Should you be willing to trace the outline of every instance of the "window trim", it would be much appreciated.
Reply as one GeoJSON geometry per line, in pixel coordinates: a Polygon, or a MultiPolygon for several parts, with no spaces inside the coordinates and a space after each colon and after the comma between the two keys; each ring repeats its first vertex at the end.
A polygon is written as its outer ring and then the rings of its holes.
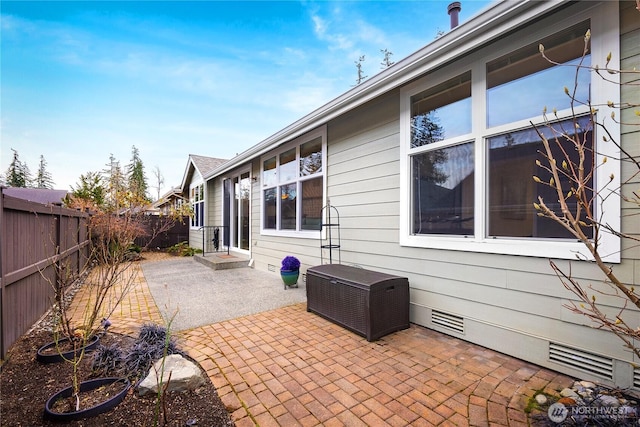
{"type": "Polygon", "coordinates": [[[268,188],[276,188],[278,195],[280,186],[286,184],[279,181],[279,155],[285,152],[296,146],[296,162],[298,166],[298,175],[295,180],[287,182],[298,184],[303,181],[320,178],[322,179],[323,199],[323,206],[326,205],[327,195],[326,183],[327,165],[327,135],[326,124],[297,137],[260,157],[260,183],[259,187],[260,195],[260,235],[302,238],[318,239],[319,235],[319,230],[307,230],[297,229],[300,225],[301,204],[297,202],[296,209],[296,230],[280,229],[280,203],[276,203],[276,229],[264,228],[264,191],[268,188]],[[316,174],[305,176],[299,176],[300,146],[317,138],[321,137],[322,163],[322,171],[316,174]],[[275,186],[264,187],[262,181],[264,174],[264,161],[275,156],[277,160],[276,165],[276,182],[275,186]]]}
{"type": "MultiPolygon", "coordinates": [[[[560,239],[487,237],[488,207],[487,195],[488,174],[485,166],[488,162],[487,138],[509,131],[530,127],[529,120],[540,124],[543,120],[542,115],[517,122],[489,128],[486,122],[486,64],[500,56],[590,18],[592,65],[602,64],[610,51],[614,60],[620,61],[619,14],[616,2],[604,2],[586,10],[580,10],[580,4],[564,20],[551,16],[536,24],[535,30],[530,27],[521,29],[516,36],[500,40],[436,71],[426,75],[400,89],[400,228],[399,243],[403,246],[485,253],[528,256],[565,259],[575,259],[578,255],[592,259],[583,244],[577,241],[560,239]],[[411,156],[417,153],[456,144],[465,141],[474,142],[475,172],[474,236],[411,235],[412,188],[411,183],[411,156]],[[470,69],[472,74],[472,118],[472,133],[426,147],[410,148],[410,134],[411,97],[470,69]]],[[[607,188],[614,189],[619,186],[620,165],[619,161],[609,161],[602,165],[603,156],[611,160],[619,157],[618,152],[611,144],[603,144],[601,134],[598,129],[594,129],[594,143],[598,145],[596,161],[599,168],[595,180],[598,190],[607,193],[607,188]],[[614,175],[614,182],[609,182],[609,175],[614,175]]],[[[606,82],[592,72],[591,85],[592,101],[594,105],[605,105],[608,100],[619,103],[620,92],[615,82],[606,82]]],[[[616,229],[620,227],[620,203],[618,197],[607,197],[603,205],[596,206],[600,220],[608,223],[616,229]]],[[[601,231],[600,251],[608,262],[620,262],[620,238],[601,231]]],[[[620,130],[618,125],[609,119],[606,123],[609,131],[620,141],[620,130]]],[[[560,118],[568,118],[570,110],[558,112],[560,118]]],[[[604,109],[602,116],[610,115],[610,110],[604,109]]],[[[588,112],[587,108],[577,109],[578,113],[588,112]]]]}
{"type": "Polygon", "coordinates": [[[200,181],[190,183],[189,194],[189,201],[191,209],[192,209],[193,215],[190,219],[190,230],[198,230],[204,226],[206,222],[206,204],[207,194],[205,183],[200,181]],[[196,222],[196,213],[195,204],[197,203],[202,203],[202,220],[203,224],[197,225],[196,222]],[[202,187],[202,199],[196,202],[194,198],[192,198],[192,193],[195,188],[196,192],[199,187],[202,187]]]}

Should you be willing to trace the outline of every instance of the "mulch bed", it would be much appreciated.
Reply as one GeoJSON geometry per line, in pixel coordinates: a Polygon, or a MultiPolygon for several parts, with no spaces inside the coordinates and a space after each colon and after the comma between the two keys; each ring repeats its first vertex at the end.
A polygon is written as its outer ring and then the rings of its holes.
{"type": "MultiPolygon", "coordinates": [[[[72,375],[72,365],[65,362],[61,363],[43,364],[36,360],[37,349],[52,340],[51,332],[44,330],[36,330],[25,335],[12,346],[0,370],[0,426],[58,426],[62,424],[43,419],[44,406],[48,398],[55,393],[71,385],[72,375]]],[[[207,381],[203,387],[191,392],[171,392],[166,394],[165,402],[167,423],[165,425],[163,413],[156,414],[156,396],[139,397],[132,386],[123,402],[111,411],[92,418],[68,423],[63,425],[88,427],[97,426],[189,426],[234,426],[230,416],[211,382],[207,381]]],[[[129,346],[133,338],[123,335],[108,333],[100,340],[102,344],[109,345],[117,342],[121,347],[129,346]]],[[[80,364],[80,378],[87,379],[91,376],[89,354],[80,364]]]]}

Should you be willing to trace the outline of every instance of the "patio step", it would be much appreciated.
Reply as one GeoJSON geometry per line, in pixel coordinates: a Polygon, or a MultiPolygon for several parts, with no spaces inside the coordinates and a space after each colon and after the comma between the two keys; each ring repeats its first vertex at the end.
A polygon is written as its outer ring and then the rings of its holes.
{"type": "Polygon", "coordinates": [[[194,258],[196,261],[213,269],[218,270],[248,267],[249,262],[249,258],[242,255],[234,254],[229,254],[222,252],[224,253],[208,253],[204,255],[195,254],[194,258]]]}

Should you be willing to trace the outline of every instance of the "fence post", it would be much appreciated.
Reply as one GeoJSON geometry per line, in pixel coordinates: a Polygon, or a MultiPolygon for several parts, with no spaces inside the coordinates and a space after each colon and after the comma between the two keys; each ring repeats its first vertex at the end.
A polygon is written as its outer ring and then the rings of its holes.
{"type": "MultiPolygon", "coordinates": [[[[5,309],[4,311],[5,279],[5,273],[3,269],[3,263],[4,249],[7,239],[0,239],[0,357],[4,358],[5,352],[7,350],[5,347],[5,329],[6,323],[4,317],[5,309]]],[[[4,193],[3,195],[4,186],[0,186],[0,235],[3,235],[4,221],[3,215],[4,213],[4,193]]]]}

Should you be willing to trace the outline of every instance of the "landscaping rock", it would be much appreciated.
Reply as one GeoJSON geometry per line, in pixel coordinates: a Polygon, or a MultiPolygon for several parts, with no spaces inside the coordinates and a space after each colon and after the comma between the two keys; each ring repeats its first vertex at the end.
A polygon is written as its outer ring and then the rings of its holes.
{"type": "Polygon", "coordinates": [[[560,395],[564,397],[579,398],[579,396],[574,390],[569,388],[564,388],[560,393],[560,395]]]}
{"type": "Polygon", "coordinates": [[[535,396],[535,398],[536,402],[540,405],[542,405],[546,404],[548,400],[546,396],[543,394],[539,394],[535,396]]]}
{"type": "Polygon", "coordinates": [[[196,364],[186,359],[180,355],[174,354],[166,357],[164,361],[164,374],[161,373],[163,360],[157,361],[152,367],[148,375],[138,386],[138,393],[141,397],[149,393],[157,393],[161,376],[165,383],[169,381],[166,391],[179,391],[194,390],[205,384],[205,379],[201,370],[196,364]]]}
{"type": "Polygon", "coordinates": [[[618,398],[610,395],[600,395],[597,400],[601,404],[605,406],[616,406],[614,407],[620,406],[620,403],[618,398]]]}

